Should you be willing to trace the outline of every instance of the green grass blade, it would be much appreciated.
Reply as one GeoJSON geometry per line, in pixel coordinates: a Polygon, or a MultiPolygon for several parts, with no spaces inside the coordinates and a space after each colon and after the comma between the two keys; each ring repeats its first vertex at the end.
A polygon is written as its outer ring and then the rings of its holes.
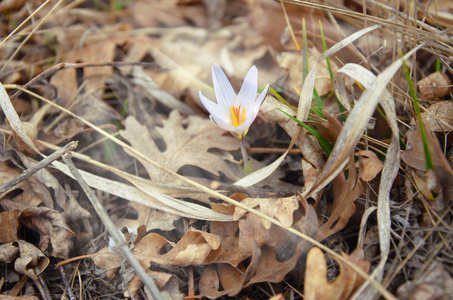
{"type": "Polygon", "coordinates": [[[322,149],[326,152],[328,156],[331,154],[333,148],[331,144],[323,137],[312,127],[308,125],[305,124],[296,118],[292,116],[284,111],[280,109],[279,108],[280,111],[295,121],[301,126],[311,133],[318,141],[322,149]]]}
{"type": "MultiPolygon", "coordinates": [[[[319,19],[319,24],[322,41],[323,46],[323,50],[326,51],[327,49],[327,47],[325,37],[324,35],[321,21],[319,19]]],[[[330,57],[326,57],[326,61],[328,68],[332,84],[333,86],[333,82],[334,76],[333,71],[331,66],[330,57]]]]}
{"type": "MultiPolygon", "coordinates": [[[[410,95],[413,101],[416,115],[420,123],[420,127],[423,146],[426,164],[426,170],[428,171],[433,169],[433,165],[428,143],[427,140],[424,124],[421,114],[420,108],[415,88],[412,80],[410,74],[409,70],[405,62],[403,64],[403,69],[407,82],[408,82],[410,95]]],[[[399,56],[403,57],[401,50],[399,50],[399,56]]]]}
{"type": "Polygon", "coordinates": [[[278,92],[271,87],[269,85],[269,89],[270,91],[274,96],[276,98],[282,103],[290,108],[294,111],[296,111],[295,108],[294,108],[279,94],[278,93],[278,92]]]}

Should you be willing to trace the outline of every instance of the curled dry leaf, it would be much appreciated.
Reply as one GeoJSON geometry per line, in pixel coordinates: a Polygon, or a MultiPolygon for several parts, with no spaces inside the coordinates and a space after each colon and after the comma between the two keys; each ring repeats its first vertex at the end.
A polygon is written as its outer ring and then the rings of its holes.
{"type": "MultiPolygon", "coordinates": [[[[339,260],[335,259],[339,265],[340,269],[340,273],[332,283],[327,280],[327,267],[323,253],[319,248],[315,247],[309,251],[307,258],[305,276],[305,284],[304,295],[306,300],[329,299],[333,299],[344,300],[349,299],[352,294],[361,286],[365,279],[359,275],[350,267],[339,260]]],[[[365,272],[368,272],[370,267],[370,263],[364,259],[363,249],[356,249],[351,255],[341,253],[342,257],[354,264],[365,272]]]]}
{"type": "Polygon", "coordinates": [[[58,211],[43,207],[28,207],[24,205],[4,198],[1,203],[3,208],[10,211],[15,210],[19,210],[19,221],[26,226],[38,232],[40,236],[39,248],[45,253],[54,257],[67,258],[73,244],[71,239],[75,236],[66,223],[62,215],[58,211]]]}
{"type": "Polygon", "coordinates": [[[0,245],[0,262],[8,264],[13,263],[20,253],[18,248],[17,243],[13,242],[9,243],[5,243],[0,245]]]}
{"type": "Polygon", "coordinates": [[[50,262],[49,258],[46,257],[38,248],[31,244],[21,240],[11,243],[19,248],[19,257],[15,260],[14,267],[16,271],[27,276],[35,281],[39,278],[36,277],[46,269],[50,262]]]}
{"type": "Polygon", "coordinates": [[[425,100],[432,100],[436,98],[440,98],[446,96],[451,92],[452,88],[452,84],[450,79],[447,74],[439,72],[435,72],[417,82],[422,98],[425,100]]]}

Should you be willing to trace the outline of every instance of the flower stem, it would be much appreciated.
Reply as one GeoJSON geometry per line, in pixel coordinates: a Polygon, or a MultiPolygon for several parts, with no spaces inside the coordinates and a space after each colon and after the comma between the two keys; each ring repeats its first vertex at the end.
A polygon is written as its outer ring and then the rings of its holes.
{"type": "Polygon", "coordinates": [[[243,158],[244,167],[244,171],[245,177],[253,172],[252,163],[251,161],[249,162],[245,145],[244,138],[240,139],[239,139],[241,151],[243,158]]]}

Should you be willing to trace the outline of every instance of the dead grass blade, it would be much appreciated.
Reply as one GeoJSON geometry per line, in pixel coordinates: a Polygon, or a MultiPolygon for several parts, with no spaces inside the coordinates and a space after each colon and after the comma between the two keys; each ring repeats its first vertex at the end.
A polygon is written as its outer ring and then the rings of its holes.
{"type": "Polygon", "coordinates": [[[17,114],[3,85],[0,83],[0,104],[5,115],[8,121],[10,126],[23,142],[29,146],[33,150],[37,153],[41,153],[34,144],[32,140],[25,130],[17,114]]]}
{"type": "Polygon", "coordinates": [[[94,193],[89,187],[75,166],[71,159],[69,154],[64,154],[63,159],[70,172],[82,188],[100,218],[112,237],[114,239],[119,251],[128,261],[130,263],[141,280],[151,293],[154,299],[163,299],[156,285],[150,276],[147,275],[146,271],[134,255],[128,245],[124,241],[123,235],[122,235],[108,215],[107,212],[94,193]]]}

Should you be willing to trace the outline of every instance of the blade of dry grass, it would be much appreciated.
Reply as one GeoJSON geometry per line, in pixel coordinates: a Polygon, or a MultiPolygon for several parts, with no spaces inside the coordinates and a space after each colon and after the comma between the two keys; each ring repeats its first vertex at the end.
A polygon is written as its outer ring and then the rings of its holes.
{"type": "Polygon", "coordinates": [[[9,123],[9,125],[14,131],[22,140],[26,144],[37,153],[41,153],[34,144],[30,137],[25,130],[17,114],[3,85],[0,83],[0,105],[9,123]]]}
{"type": "Polygon", "coordinates": [[[124,256],[134,269],[136,273],[140,278],[142,282],[148,289],[151,293],[154,299],[163,299],[155,283],[152,278],[148,276],[144,268],[132,252],[128,245],[125,243],[122,235],[108,215],[107,212],[99,200],[78,171],[71,159],[69,154],[64,154],[62,157],[71,174],[79,184],[89,200],[111,236],[114,240],[120,253],[124,256]]]}

